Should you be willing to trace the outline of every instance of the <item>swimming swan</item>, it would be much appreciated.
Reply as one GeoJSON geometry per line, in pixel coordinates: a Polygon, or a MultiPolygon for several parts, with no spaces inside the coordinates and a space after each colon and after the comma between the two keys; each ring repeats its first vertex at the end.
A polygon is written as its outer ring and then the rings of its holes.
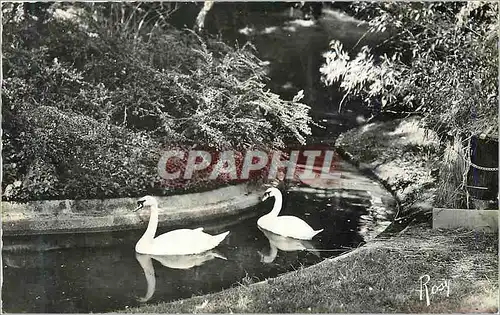
{"type": "Polygon", "coordinates": [[[217,258],[227,260],[227,258],[213,251],[208,251],[204,253],[193,255],[165,255],[161,256],[153,255],[148,255],[136,253],[136,259],[142,267],[146,278],[147,286],[147,291],[145,296],[138,299],[141,302],[146,302],[151,299],[154,294],[156,287],[156,280],[154,267],[151,259],[153,259],[161,263],[163,266],[174,269],[189,269],[196,266],[200,266],[207,261],[217,258]]]}
{"type": "Polygon", "coordinates": [[[264,201],[270,197],[275,197],[275,202],[272,211],[258,219],[257,224],[260,228],[282,236],[305,240],[310,240],[317,234],[323,231],[323,229],[314,231],[305,221],[297,217],[291,216],[278,216],[282,206],[282,195],[279,189],[273,187],[266,190],[262,199],[264,201]]]}
{"type": "Polygon", "coordinates": [[[137,201],[138,207],[133,211],[137,211],[146,206],[150,206],[151,213],[147,229],[143,236],[140,238],[135,247],[136,252],[141,254],[158,255],[183,255],[198,254],[212,249],[219,245],[226,237],[229,233],[229,231],[216,235],[211,235],[203,232],[203,228],[189,229],[180,229],[168,232],[155,238],[156,231],[158,223],[158,204],[156,198],[149,196],[145,196],[137,201]]]}
{"type": "Polygon", "coordinates": [[[310,241],[306,240],[302,240],[281,236],[265,230],[261,229],[263,233],[269,241],[270,248],[270,252],[266,255],[259,251],[258,252],[261,258],[261,262],[266,263],[272,263],[276,258],[278,253],[278,249],[282,251],[288,252],[299,251],[309,251],[315,255],[320,257],[314,246],[310,241]]]}

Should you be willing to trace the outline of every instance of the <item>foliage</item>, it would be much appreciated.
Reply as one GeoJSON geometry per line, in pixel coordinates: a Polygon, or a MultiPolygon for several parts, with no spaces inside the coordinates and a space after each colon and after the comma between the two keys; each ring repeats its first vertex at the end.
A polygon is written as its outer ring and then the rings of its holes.
{"type": "MultiPolygon", "coordinates": [[[[158,164],[163,147],[144,132],[132,132],[123,127],[113,126],[79,114],[69,114],[54,107],[40,106],[30,111],[25,111],[16,117],[16,134],[5,133],[5,146],[10,149],[5,155],[4,168],[5,172],[4,181],[11,184],[7,186],[4,196],[7,200],[29,200],[51,198],[102,198],[163,194],[171,192],[185,192],[208,189],[226,184],[239,182],[221,174],[216,181],[208,179],[213,167],[195,173],[191,179],[181,179],[173,181],[165,181],[158,176],[158,164]],[[23,142],[10,143],[14,139],[19,139],[23,142]],[[13,147],[21,150],[12,152],[13,147]]],[[[180,170],[182,175],[186,165],[184,161],[173,167],[173,171],[180,170]]],[[[254,173],[253,180],[262,180],[266,170],[254,173]]],[[[187,152],[191,148],[178,146],[175,149],[187,152]]],[[[236,161],[241,164],[241,157],[236,161]]]]}
{"type": "MultiPolygon", "coordinates": [[[[72,196],[80,199],[86,195],[103,197],[117,194],[136,195],[135,189],[149,192],[157,180],[156,167],[159,146],[144,134],[132,133],[120,127],[107,125],[82,115],[70,114],[50,106],[40,106],[32,110],[21,112],[17,118],[16,131],[24,136],[17,138],[23,140],[20,162],[24,163],[23,167],[17,166],[18,174],[6,174],[5,181],[10,182],[23,177],[23,185],[10,193],[18,199],[37,199],[43,197],[58,198],[72,196]]],[[[13,162],[12,158],[6,160],[7,165],[13,162]]]]}
{"type": "Polygon", "coordinates": [[[394,112],[422,115],[424,124],[438,132],[441,139],[454,142],[445,152],[438,186],[455,198],[449,198],[440,193],[437,197],[438,205],[452,207],[462,203],[466,192],[464,187],[469,166],[459,167],[455,163],[463,163],[470,155],[470,140],[473,135],[488,134],[498,137],[498,2],[416,2],[384,3],[363,2],[351,4],[351,10],[356,16],[368,22],[370,32],[388,32],[391,36],[381,44],[391,51],[380,54],[376,54],[380,47],[362,47],[356,55],[350,56],[336,40],[331,43],[331,50],[325,53],[326,62],[321,69],[325,85],[340,83],[340,89],[346,93],[344,99],[361,98],[376,112],[394,112]],[[457,153],[462,161],[456,162],[449,151],[451,147],[456,147],[456,141],[462,142],[457,153]]]}
{"type": "Polygon", "coordinates": [[[371,106],[380,105],[382,110],[396,110],[424,114],[427,123],[442,134],[456,135],[457,133],[467,135],[480,133],[497,122],[497,114],[498,36],[498,4],[490,2],[446,3],[435,2],[427,3],[381,3],[364,2],[353,4],[351,8],[358,17],[368,21],[370,32],[388,31],[391,35],[382,45],[392,48],[392,52],[377,56],[372,49],[364,46],[353,59],[336,40],[331,43],[331,50],[325,54],[326,62],[321,69],[325,84],[330,85],[339,81],[341,89],[346,93],[346,97],[361,97],[371,106]]]}
{"type": "Polygon", "coordinates": [[[460,156],[459,152],[463,152],[462,143],[456,139],[453,144],[448,143],[445,149],[444,148],[443,160],[440,166],[439,175],[439,180],[437,184],[435,206],[448,207],[454,209],[461,209],[467,207],[466,187],[464,187],[464,176],[466,173],[466,168],[467,166],[462,156],[460,156]]]}
{"type": "MultiPolygon", "coordinates": [[[[148,3],[78,3],[74,4],[56,3],[44,8],[38,16],[29,15],[23,6],[5,2],[2,6],[3,20],[3,60],[2,107],[4,142],[4,189],[11,183],[11,199],[33,199],[72,196],[84,198],[129,195],[157,189],[156,166],[159,156],[157,150],[164,146],[172,146],[243,150],[252,148],[271,149],[282,147],[289,141],[304,143],[310,133],[308,107],[300,102],[300,96],[287,102],[265,88],[266,77],[261,62],[250,45],[233,48],[211,37],[202,38],[192,31],[174,29],[168,25],[168,15],[177,8],[172,4],[148,3]],[[122,165],[121,150],[129,161],[122,165]],[[13,186],[24,193],[15,195],[13,186]],[[95,135],[90,137],[87,130],[95,130],[95,135]],[[41,187],[35,189],[31,182],[35,182],[41,187]],[[36,172],[37,164],[43,171],[36,172]]],[[[196,186],[194,179],[181,188],[196,186]]]]}
{"type": "Polygon", "coordinates": [[[382,105],[384,107],[387,103],[396,99],[395,95],[390,92],[397,86],[400,73],[395,69],[391,69],[390,60],[384,57],[376,64],[370,50],[367,46],[362,47],[360,51],[352,61],[348,53],[343,50],[343,46],[340,41],[334,40],[331,44],[331,50],[324,54],[326,61],[326,65],[322,67],[320,71],[324,74],[323,80],[326,85],[331,85],[335,82],[341,80],[340,87],[346,93],[339,106],[340,110],[346,96],[351,95],[361,95],[365,97],[364,101],[371,106],[374,99],[380,97],[382,105]]]}

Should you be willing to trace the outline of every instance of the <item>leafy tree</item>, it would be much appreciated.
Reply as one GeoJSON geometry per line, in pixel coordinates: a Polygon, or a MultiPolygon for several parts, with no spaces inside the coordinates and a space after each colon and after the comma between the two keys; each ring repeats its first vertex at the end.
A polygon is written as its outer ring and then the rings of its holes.
{"type": "Polygon", "coordinates": [[[325,53],[326,62],[320,70],[326,85],[338,84],[344,95],[340,108],[347,99],[360,98],[373,110],[375,118],[379,113],[391,112],[422,115],[424,124],[436,131],[444,142],[444,154],[440,174],[437,201],[441,206],[463,207],[467,193],[465,186],[470,165],[471,146],[470,141],[475,135],[498,134],[498,2],[360,2],[350,5],[351,14],[368,22],[370,32],[389,32],[389,37],[377,47],[363,47],[356,53],[349,54],[338,41],[331,42],[331,50],[325,53]]]}
{"type": "Polygon", "coordinates": [[[426,121],[443,135],[447,134],[454,135],[458,133],[466,135],[482,133],[496,121],[497,114],[498,38],[498,4],[493,2],[451,2],[412,3],[394,2],[382,3],[362,2],[352,4],[351,10],[357,17],[368,21],[370,32],[388,32],[392,35],[380,45],[391,48],[392,52],[377,56],[375,51],[381,47],[362,47],[354,57],[344,50],[341,43],[334,40],[331,44],[331,50],[325,53],[326,62],[321,69],[325,84],[330,85],[338,82],[347,99],[360,97],[371,107],[379,106],[382,111],[396,110],[425,115],[426,121]]]}

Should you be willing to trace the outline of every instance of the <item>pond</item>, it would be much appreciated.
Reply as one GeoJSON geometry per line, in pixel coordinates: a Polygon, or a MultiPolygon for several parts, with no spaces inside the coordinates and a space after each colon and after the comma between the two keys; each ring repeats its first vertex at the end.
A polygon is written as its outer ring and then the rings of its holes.
{"type": "MultiPolygon", "coordinates": [[[[215,250],[200,256],[180,257],[152,257],[145,255],[136,255],[133,247],[144,231],[138,230],[105,233],[71,234],[13,237],[4,237],[3,266],[3,311],[8,312],[36,313],[91,312],[105,312],[121,310],[144,303],[155,303],[175,300],[222,290],[234,286],[256,282],[320,262],[326,258],[336,256],[360,245],[382,231],[390,222],[394,214],[394,200],[379,184],[363,176],[346,162],[338,161],[337,165],[338,179],[310,181],[306,184],[299,182],[287,183],[282,214],[295,215],[305,220],[314,228],[325,230],[309,242],[299,241],[282,237],[257,229],[257,218],[271,210],[274,199],[268,200],[254,207],[247,218],[227,218],[234,223],[211,222],[204,225],[209,234],[231,230],[230,236],[215,250]],[[24,250],[22,244],[33,244],[38,250],[24,250]]],[[[169,230],[161,227],[157,233],[163,233],[169,230]]]]}
{"type": "MultiPolygon", "coordinates": [[[[353,166],[341,160],[336,163],[338,178],[331,180],[318,180],[307,182],[290,182],[286,183],[282,215],[295,215],[305,220],[315,229],[325,229],[308,243],[280,237],[258,229],[256,220],[272,208],[273,198],[254,207],[246,217],[228,218],[223,222],[207,222],[204,226],[207,232],[213,234],[231,230],[230,234],[216,250],[199,256],[183,257],[153,257],[136,254],[133,247],[144,231],[138,230],[106,233],[3,237],[3,308],[4,312],[43,313],[111,312],[147,303],[171,301],[256,282],[317,263],[327,258],[337,256],[370,240],[388,226],[394,216],[395,200],[381,185],[359,173],[353,166]]],[[[258,10],[246,16],[245,25],[258,25],[262,28],[253,35],[242,38],[254,42],[262,59],[271,61],[270,87],[288,100],[300,89],[305,90],[307,104],[312,105],[311,115],[324,127],[313,129],[315,140],[321,143],[332,144],[338,133],[351,127],[361,109],[352,108],[352,112],[338,113],[337,105],[342,96],[335,90],[321,86],[319,68],[323,61],[322,53],[327,49],[329,40],[334,38],[342,40],[346,46],[354,46],[362,36],[364,29],[355,21],[331,12],[310,27],[293,22],[297,17],[284,14],[263,14],[258,10]]],[[[240,35],[239,28],[224,20],[224,14],[213,14],[221,18],[218,22],[240,35]]],[[[236,11],[227,9],[229,20],[240,20],[233,18],[236,11]]],[[[166,228],[159,228],[158,234],[168,232],[166,228]]]]}

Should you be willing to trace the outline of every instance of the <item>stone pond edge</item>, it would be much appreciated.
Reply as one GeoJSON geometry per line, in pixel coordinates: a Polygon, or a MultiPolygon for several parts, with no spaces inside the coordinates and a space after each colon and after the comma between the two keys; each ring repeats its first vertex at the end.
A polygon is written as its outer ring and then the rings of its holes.
{"type": "MultiPolygon", "coordinates": [[[[115,198],[113,199],[58,200],[52,200],[21,202],[2,202],[2,234],[6,236],[15,235],[34,235],[62,233],[78,233],[112,231],[147,227],[149,216],[148,211],[132,212],[136,207],[136,198],[115,198]]],[[[163,227],[184,224],[191,224],[244,213],[251,207],[259,203],[265,187],[259,187],[249,184],[241,184],[219,188],[205,192],[168,196],[160,196],[156,197],[159,203],[159,225],[163,227]]]]}

